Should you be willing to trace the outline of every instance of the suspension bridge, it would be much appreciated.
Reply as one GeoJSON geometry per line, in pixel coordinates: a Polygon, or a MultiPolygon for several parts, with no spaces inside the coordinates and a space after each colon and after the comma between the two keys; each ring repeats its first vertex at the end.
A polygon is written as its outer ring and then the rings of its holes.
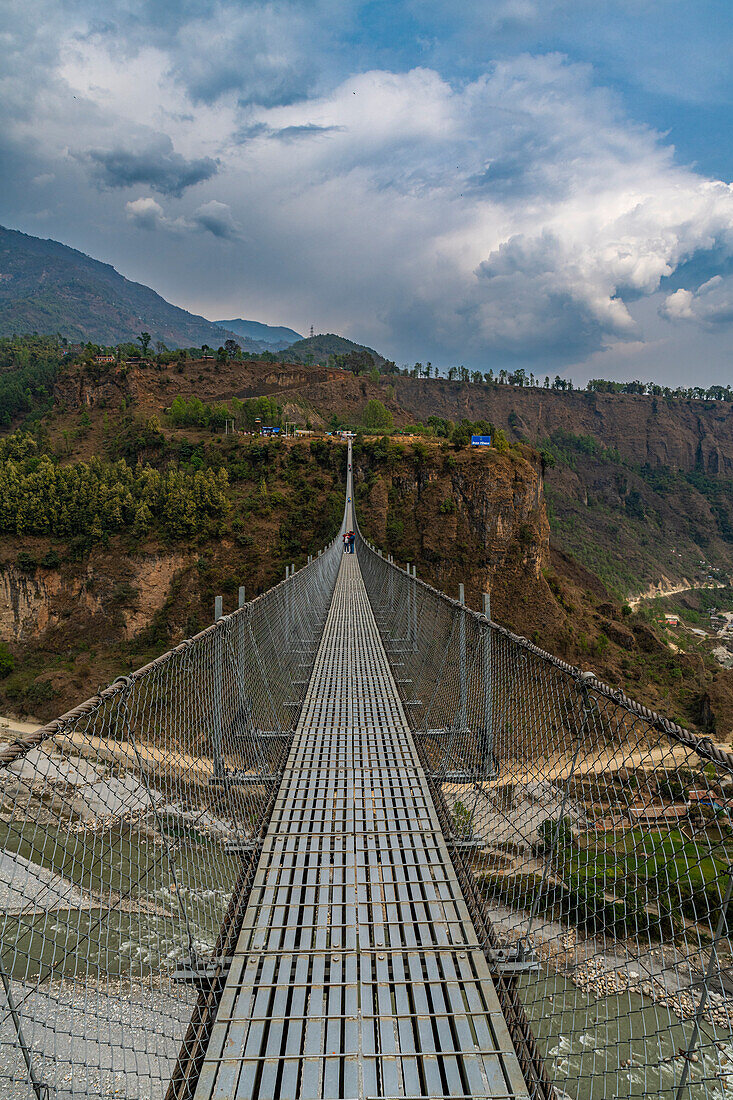
{"type": "Polygon", "coordinates": [[[349,443],[344,519],[337,539],[269,592],[223,616],[210,627],[27,738],[0,745],[0,985],[0,1093],[11,1098],[127,1097],[142,1100],[372,1100],[474,1098],[726,1097],[733,1094],[733,981],[729,932],[733,841],[722,791],[733,772],[732,756],[492,622],[488,600],[481,615],[430,587],[362,539],[355,520],[349,443]],[[356,553],[343,554],[341,533],[356,528],[356,553]]]}

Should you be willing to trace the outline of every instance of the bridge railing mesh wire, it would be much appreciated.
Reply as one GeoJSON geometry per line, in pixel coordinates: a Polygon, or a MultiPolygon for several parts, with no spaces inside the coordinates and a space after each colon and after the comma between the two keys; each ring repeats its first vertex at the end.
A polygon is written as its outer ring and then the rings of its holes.
{"type": "Polygon", "coordinates": [[[720,1100],[733,1094],[733,996],[731,883],[733,756],[546,653],[392,564],[360,538],[356,547],[367,590],[457,862],[471,877],[486,949],[498,977],[519,995],[556,1094],[585,1100],[655,1096],[720,1100]]]}
{"type": "Polygon", "coordinates": [[[331,599],[341,555],[340,538],[304,568],[248,604],[23,741],[0,745],[0,1097],[88,1097],[163,1098],[185,1047],[193,1011],[232,933],[227,925],[247,891],[331,599]]]}

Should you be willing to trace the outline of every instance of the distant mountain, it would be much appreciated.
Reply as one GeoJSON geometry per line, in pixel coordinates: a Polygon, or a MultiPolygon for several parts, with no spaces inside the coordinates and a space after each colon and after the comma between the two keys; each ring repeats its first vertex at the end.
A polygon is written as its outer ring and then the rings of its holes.
{"type": "Polygon", "coordinates": [[[300,334],[289,328],[280,326],[272,326],[262,323],[239,318],[230,320],[219,320],[214,323],[239,336],[244,337],[266,346],[273,351],[283,350],[303,338],[300,334]]]}
{"type": "Polygon", "coordinates": [[[380,365],[387,360],[373,349],[359,344],[335,334],[319,334],[298,341],[290,345],[285,351],[280,353],[279,358],[291,362],[305,362],[312,356],[312,362],[326,364],[331,355],[366,352],[372,356],[376,365],[380,365]]]}
{"type": "Polygon", "coordinates": [[[132,340],[143,330],[150,333],[153,342],[162,341],[169,347],[207,345],[216,348],[233,336],[244,350],[261,351],[266,349],[260,342],[236,335],[219,325],[171,304],[148,287],[125,278],[112,267],[63,244],[0,227],[0,336],[33,332],[45,334],[59,333],[71,340],[109,345],[132,340]]]}

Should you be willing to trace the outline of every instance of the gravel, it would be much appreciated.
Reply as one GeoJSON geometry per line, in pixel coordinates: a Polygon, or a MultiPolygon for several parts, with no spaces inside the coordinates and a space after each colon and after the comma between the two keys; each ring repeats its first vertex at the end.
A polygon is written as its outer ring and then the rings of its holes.
{"type": "MultiPolygon", "coordinates": [[[[80,1097],[123,1097],[127,1100],[163,1100],[196,998],[195,990],[181,986],[174,998],[168,988],[110,985],[106,992],[82,990],[67,981],[28,994],[20,982],[12,982],[13,997],[21,1009],[23,1033],[33,1053],[33,1067],[38,1079],[51,1087],[52,1100],[69,1100],[80,1097]]],[[[0,1025],[0,1096],[5,1100],[35,1100],[12,1022],[6,1014],[0,1025]]]]}

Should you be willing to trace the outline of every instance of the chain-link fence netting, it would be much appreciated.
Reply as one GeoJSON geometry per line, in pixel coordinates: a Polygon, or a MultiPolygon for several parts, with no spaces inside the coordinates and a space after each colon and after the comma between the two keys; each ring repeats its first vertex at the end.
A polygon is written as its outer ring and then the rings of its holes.
{"type": "Polygon", "coordinates": [[[205,1044],[227,955],[233,946],[275,794],[330,603],[342,550],[340,537],[303,569],[136,673],[123,678],[74,711],[22,741],[0,745],[0,986],[0,1094],[4,1099],[36,1095],[40,1100],[70,1097],[181,1098],[205,1044]]]}
{"type": "Polygon", "coordinates": [[[733,757],[546,653],[416,579],[359,539],[356,547],[367,590],[456,861],[498,983],[521,1000],[557,1097],[599,1100],[618,1097],[722,1098],[733,1095],[733,970],[731,966],[731,888],[733,757]]]}

